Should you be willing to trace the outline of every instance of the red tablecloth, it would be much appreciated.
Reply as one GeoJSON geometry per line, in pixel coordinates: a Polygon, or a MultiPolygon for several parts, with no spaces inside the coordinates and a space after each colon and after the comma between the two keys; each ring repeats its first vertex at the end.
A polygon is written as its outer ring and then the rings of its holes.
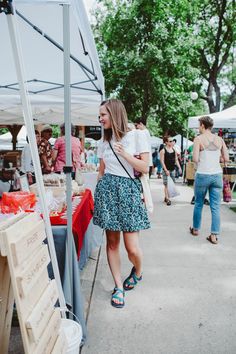
{"type": "Polygon", "coordinates": [[[80,203],[73,214],[72,221],[72,229],[76,246],[78,258],[79,258],[82,247],[85,234],[86,231],[91,220],[93,215],[94,205],[92,194],[90,190],[86,189],[85,193],[80,203]]]}
{"type": "MultiPolygon", "coordinates": [[[[78,257],[79,258],[82,247],[85,234],[91,219],[93,215],[94,205],[92,194],[90,190],[86,189],[81,201],[74,212],[72,218],[72,229],[78,257]]],[[[66,225],[67,223],[66,219],[60,219],[60,217],[52,217],[50,218],[52,226],[53,225],[66,225]]]]}

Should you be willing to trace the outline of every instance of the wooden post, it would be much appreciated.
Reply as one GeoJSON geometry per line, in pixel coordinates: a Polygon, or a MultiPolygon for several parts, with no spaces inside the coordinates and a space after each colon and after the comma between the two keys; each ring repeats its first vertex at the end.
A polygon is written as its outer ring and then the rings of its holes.
{"type": "Polygon", "coordinates": [[[0,354],[7,354],[8,352],[9,340],[10,336],[13,307],[14,299],[13,290],[11,285],[11,281],[7,258],[0,255],[0,345],[0,354]]]}
{"type": "Polygon", "coordinates": [[[13,124],[15,125],[8,125],[7,127],[12,135],[12,138],[13,150],[16,150],[17,138],[17,136],[22,126],[23,125],[17,125],[13,124]]]}

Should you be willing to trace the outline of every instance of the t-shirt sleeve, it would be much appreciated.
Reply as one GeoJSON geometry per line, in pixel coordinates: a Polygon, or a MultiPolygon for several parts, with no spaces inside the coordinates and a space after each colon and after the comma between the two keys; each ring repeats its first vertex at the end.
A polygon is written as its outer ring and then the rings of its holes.
{"type": "Polygon", "coordinates": [[[104,144],[104,143],[102,139],[100,141],[99,139],[98,145],[97,152],[97,156],[100,160],[101,159],[103,158],[104,144]]]}
{"type": "Polygon", "coordinates": [[[141,153],[150,152],[149,142],[146,135],[144,131],[138,130],[136,130],[136,147],[137,153],[141,153]]]}
{"type": "Polygon", "coordinates": [[[56,139],[54,146],[54,149],[57,150],[59,149],[60,142],[59,139],[56,139]]]}

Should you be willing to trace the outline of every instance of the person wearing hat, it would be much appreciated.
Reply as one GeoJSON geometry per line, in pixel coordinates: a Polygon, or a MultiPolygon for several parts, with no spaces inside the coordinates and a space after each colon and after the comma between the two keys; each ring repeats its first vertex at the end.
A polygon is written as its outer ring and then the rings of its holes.
{"type": "Polygon", "coordinates": [[[49,140],[52,136],[52,127],[47,124],[42,127],[41,134],[41,138],[38,147],[39,154],[42,172],[44,174],[48,174],[52,172],[53,167],[52,152],[52,148],[50,143],[49,140]]]}
{"type": "MultiPolygon", "coordinates": [[[[65,125],[64,123],[60,125],[61,135],[55,142],[52,156],[54,165],[54,172],[59,173],[63,172],[63,168],[66,164],[66,148],[65,129],[65,125]]],[[[74,129],[75,131],[73,124],[71,124],[71,140],[72,158],[72,162],[73,170],[72,177],[74,178],[75,173],[76,169],[81,167],[81,152],[82,152],[80,140],[74,136],[74,129]]]]}

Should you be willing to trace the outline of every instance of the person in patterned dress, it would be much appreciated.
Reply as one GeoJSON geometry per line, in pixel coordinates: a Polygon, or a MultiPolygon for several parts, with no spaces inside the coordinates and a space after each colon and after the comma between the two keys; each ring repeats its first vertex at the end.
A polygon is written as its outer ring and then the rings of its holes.
{"type": "Polygon", "coordinates": [[[104,129],[104,135],[98,147],[98,158],[100,159],[99,178],[95,192],[95,205],[93,221],[95,225],[98,225],[105,230],[107,241],[107,256],[110,269],[114,280],[115,286],[112,294],[111,305],[118,308],[124,307],[124,291],[132,290],[142,279],[142,252],[139,243],[139,231],[150,227],[150,223],[148,219],[147,211],[141,197],[141,183],[139,179],[134,177],[134,170],[144,173],[148,173],[149,169],[149,147],[143,131],[139,130],[130,130],[128,127],[128,121],[125,107],[121,101],[114,99],[110,99],[101,103],[99,112],[100,114],[99,120],[104,129]],[[123,233],[124,244],[130,261],[132,264],[132,269],[130,274],[123,283],[121,276],[120,253],[119,249],[120,243],[121,233],[123,233]],[[134,157],[139,153],[140,159],[134,157]]]}

